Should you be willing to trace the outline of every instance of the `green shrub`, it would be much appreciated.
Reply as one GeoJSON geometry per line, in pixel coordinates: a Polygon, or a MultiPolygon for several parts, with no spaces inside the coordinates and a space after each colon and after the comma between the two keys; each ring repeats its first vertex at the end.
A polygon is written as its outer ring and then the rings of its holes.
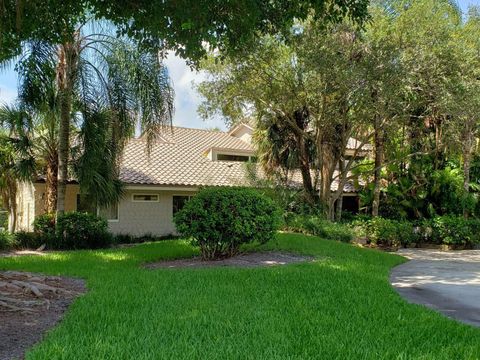
{"type": "Polygon", "coordinates": [[[106,220],[96,215],[90,213],[74,212],[68,212],[59,217],[57,221],[57,226],[55,234],[55,244],[52,244],[52,248],[61,249],[95,249],[109,246],[113,239],[108,230],[108,224],[106,220]]]}
{"type": "Polygon", "coordinates": [[[7,250],[14,246],[14,237],[9,233],[5,231],[0,231],[0,250],[7,250]]]}
{"type": "Polygon", "coordinates": [[[295,215],[297,216],[290,216],[287,220],[285,226],[285,230],[319,236],[325,239],[336,240],[344,242],[349,242],[353,240],[353,232],[351,228],[342,223],[334,223],[323,219],[317,216],[295,215]]]}
{"type": "Polygon", "coordinates": [[[318,236],[328,239],[332,240],[336,240],[344,242],[351,242],[354,238],[352,230],[345,224],[329,222],[330,221],[323,221],[320,226],[318,236]]]}
{"type": "Polygon", "coordinates": [[[43,245],[44,243],[43,239],[40,237],[38,233],[32,232],[18,231],[20,232],[15,233],[15,246],[20,248],[27,249],[36,249],[43,245]]]}
{"type": "Polygon", "coordinates": [[[189,201],[185,205],[173,218],[178,232],[185,237],[192,238],[194,244],[199,246],[203,259],[212,259],[232,256],[237,252],[241,244],[255,242],[264,243],[272,239],[280,223],[280,212],[272,200],[253,189],[239,188],[205,188],[189,201]]]}
{"type": "Polygon", "coordinates": [[[128,234],[115,234],[113,237],[113,243],[116,244],[129,244],[136,243],[136,237],[132,235],[128,234]]]}
{"type": "Polygon", "coordinates": [[[357,233],[357,236],[366,237],[369,243],[386,246],[404,246],[412,243],[416,243],[419,239],[418,233],[414,231],[413,223],[406,221],[386,219],[381,217],[374,217],[376,218],[361,220],[357,220],[351,224],[357,233]]]}
{"type": "Polygon", "coordinates": [[[3,229],[7,229],[8,227],[8,212],[4,211],[3,212],[1,206],[0,209],[0,231],[3,229]]]}
{"type": "Polygon", "coordinates": [[[112,243],[113,237],[108,231],[108,224],[106,220],[93,214],[78,212],[69,212],[62,215],[58,218],[58,224],[55,224],[55,218],[54,214],[46,214],[38,216],[34,222],[34,231],[37,235],[41,244],[45,243],[49,249],[92,249],[106,247],[112,243]]]}
{"type": "Polygon", "coordinates": [[[56,243],[55,222],[55,214],[51,213],[46,213],[48,214],[43,214],[36,217],[33,223],[34,232],[38,237],[40,243],[46,244],[49,248],[56,243]]]}
{"type": "Polygon", "coordinates": [[[440,217],[436,217],[432,220],[424,223],[423,233],[427,241],[438,244],[455,245],[471,245],[480,242],[480,220],[476,219],[466,219],[461,216],[442,216],[440,217]]]}

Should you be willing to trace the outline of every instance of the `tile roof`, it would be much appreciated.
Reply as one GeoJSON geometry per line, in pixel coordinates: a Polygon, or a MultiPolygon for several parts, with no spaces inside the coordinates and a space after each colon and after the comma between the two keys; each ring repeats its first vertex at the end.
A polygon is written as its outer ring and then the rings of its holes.
{"type": "MultiPolygon", "coordinates": [[[[146,140],[142,138],[130,140],[125,147],[120,168],[120,180],[127,184],[134,185],[135,184],[173,186],[239,186],[250,184],[246,173],[245,163],[232,161],[212,161],[207,154],[209,150],[214,149],[228,150],[233,152],[254,154],[254,149],[250,144],[225,132],[178,127],[174,127],[170,130],[165,130],[158,139],[153,142],[148,154],[146,140]]],[[[290,183],[296,187],[302,185],[301,173],[297,172],[292,175],[290,183]]],[[[345,187],[346,193],[355,191],[353,184],[349,182],[345,187]]],[[[332,191],[337,188],[336,182],[332,186],[332,191]]]]}
{"type": "Polygon", "coordinates": [[[251,145],[224,132],[174,127],[170,130],[166,130],[151,146],[150,153],[147,152],[146,139],[133,139],[126,145],[121,163],[120,174],[120,180],[128,184],[171,185],[196,186],[232,186],[245,184],[247,180],[245,176],[244,163],[239,162],[213,161],[207,157],[206,152],[213,147],[254,153],[251,145]]]}

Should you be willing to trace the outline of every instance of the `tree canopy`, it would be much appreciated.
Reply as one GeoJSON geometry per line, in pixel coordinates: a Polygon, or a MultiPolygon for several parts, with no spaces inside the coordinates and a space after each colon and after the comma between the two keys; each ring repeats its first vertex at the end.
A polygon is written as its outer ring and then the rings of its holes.
{"type": "Polygon", "coordinates": [[[464,20],[457,6],[449,0],[427,0],[407,1],[376,1],[370,9],[371,21],[362,29],[347,21],[320,27],[315,20],[299,21],[287,39],[266,35],[247,51],[229,56],[224,60],[215,54],[202,65],[209,76],[198,88],[205,100],[200,109],[200,114],[206,117],[215,114],[223,115],[227,123],[242,121],[249,116],[255,119],[260,162],[267,171],[289,169],[302,171],[304,190],[308,193],[314,188],[318,189],[319,202],[329,218],[333,218],[333,202],[340,203],[344,182],[359,175],[357,183],[365,208],[375,216],[382,214],[389,216],[418,218],[435,214],[458,213],[472,214],[478,195],[474,190],[470,175],[472,164],[478,155],[479,127],[478,105],[479,97],[479,55],[480,49],[478,12],[472,10],[464,20]],[[359,165],[348,151],[347,145],[350,137],[371,145],[372,151],[368,159],[359,165]],[[318,184],[308,176],[308,169],[319,174],[318,184]],[[336,191],[331,191],[333,181],[340,183],[336,191]]]}
{"type": "Polygon", "coordinates": [[[336,22],[345,16],[359,22],[367,17],[368,0],[299,0],[295,1],[283,0],[230,0],[185,0],[167,1],[133,0],[116,1],[111,0],[3,0],[0,7],[0,62],[19,54],[23,41],[38,40],[59,43],[70,41],[76,25],[87,17],[109,20],[117,27],[119,34],[127,35],[150,49],[169,49],[192,61],[199,60],[206,52],[205,45],[222,50],[234,51],[256,39],[257,33],[280,33],[289,29],[295,19],[303,19],[313,13],[316,18],[326,22],[336,22]]]}

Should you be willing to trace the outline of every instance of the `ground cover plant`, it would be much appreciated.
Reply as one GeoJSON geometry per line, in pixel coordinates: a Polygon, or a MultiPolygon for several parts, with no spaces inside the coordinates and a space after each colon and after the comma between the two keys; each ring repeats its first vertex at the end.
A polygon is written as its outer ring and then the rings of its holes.
{"type": "Polygon", "coordinates": [[[337,223],[326,220],[320,216],[316,215],[296,214],[290,213],[285,219],[283,229],[287,231],[295,232],[319,236],[325,239],[335,240],[345,242],[351,242],[355,236],[353,229],[347,225],[342,223],[337,223]]]}
{"type": "Polygon", "coordinates": [[[13,269],[85,278],[89,291],[72,305],[62,323],[27,354],[26,359],[190,359],[197,358],[220,359],[303,359],[314,358],[337,359],[475,359],[480,357],[480,330],[456,322],[423,307],[406,303],[388,283],[390,268],[404,261],[401,257],[369,249],[361,249],[348,244],[297,234],[280,234],[277,238],[260,247],[264,250],[275,250],[316,256],[316,261],[269,268],[249,268],[167,269],[147,270],[141,264],[160,260],[194,256],[199,252],[183,240],[148,243],[129,248],[55,253],[40,257],[0,258],[0,269],[13,269]]]}

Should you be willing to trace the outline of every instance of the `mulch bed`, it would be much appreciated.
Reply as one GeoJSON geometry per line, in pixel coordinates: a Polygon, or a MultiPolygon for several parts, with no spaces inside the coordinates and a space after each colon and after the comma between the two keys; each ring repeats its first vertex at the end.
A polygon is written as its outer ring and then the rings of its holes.
{"type": "Polygon", "coordinates": [[[22,272],[4,271],[0,274],[0,360],[15,359],[22,359],[27,349],[31,347],[41,339],[45,332],[54,326],[62,318],[63,314],[74,299],[86,291],[83,280],[22,272]]]}
{"type": "Polygon", "coordinates": [[[217,267],[250,267],[269,266],[284,265],[288,264],[309,261],[313,261],[314,257],[278,252],[258,252],[256,253],[243,253],[230,258],[210,261],[205,261],[198,257],[186,259],[182,259],[163,261],[148,264],[144,266],[149,269],[164,268],[194,268],[217,267]]]}

